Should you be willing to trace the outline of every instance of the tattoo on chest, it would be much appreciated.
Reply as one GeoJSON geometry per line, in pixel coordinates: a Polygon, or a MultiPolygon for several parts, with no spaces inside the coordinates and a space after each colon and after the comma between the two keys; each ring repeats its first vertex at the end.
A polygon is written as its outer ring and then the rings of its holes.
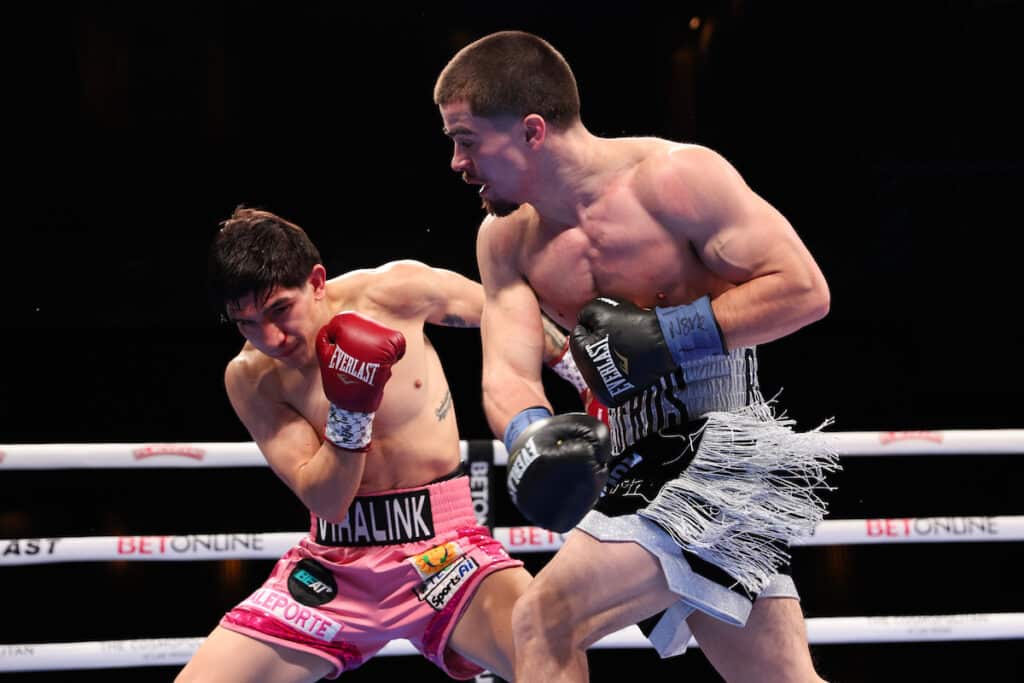
{"type": "Polygon", "coordinates": [[[452,314],[447,314],[442,318],[441,323],[442,325],[456,327],[469,327],[469,324],[462,317],[452,314]]]}
{"type": "Polygon", "coordinates": [[[451,408],[452,404],[450,393],[450,391],[447,391],[439,406],[434,410],[438,421],[442,421],[447,415],[451,408]]]}

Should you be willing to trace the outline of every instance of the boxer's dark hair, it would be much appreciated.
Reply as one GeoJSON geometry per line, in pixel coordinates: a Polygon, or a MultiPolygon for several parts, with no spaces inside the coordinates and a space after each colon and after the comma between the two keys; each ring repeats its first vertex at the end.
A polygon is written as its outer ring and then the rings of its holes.
{"type": "Polygon", "coordinates": [[[237,302],[251,294],[258,305],[264,304],[275,287],[298,288],[305,283],[315,265],[322,263],[320,253],[302,228],[268,211],[238,206],[227,220],[222,221],[210,249],[208,264],[208,275],[210,302],[221,313],[226,306],[237,302]]]}
{"type": "Polygon", "coordinates": [[[566,60],[553,46],[538,36],[520,31],[502,31],[484,37],[462,48],[449,62],[438,77],[434,91],[434,101],[437,106],[466,101],[473,115],[482,116],[539,114],[553,127],[564,128],[580,119],[580,101],[576,80],[566,60]]]}

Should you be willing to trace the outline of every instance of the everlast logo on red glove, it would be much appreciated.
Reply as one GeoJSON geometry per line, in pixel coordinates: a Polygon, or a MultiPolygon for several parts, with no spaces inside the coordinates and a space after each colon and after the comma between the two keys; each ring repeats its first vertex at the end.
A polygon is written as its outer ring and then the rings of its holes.
{"type": "MultiPolygon", "coordinates": [[[[353,357],[339,347],[335,347],[334,352],[329,362],[329,368],[348,375],[369,385],[373,384],[375,376],[381,364],[362,361],[353,357]]],[[[349,383],[340,373],[338,377],[342,382],[349,383]]]]}
{"type": "Polygon", "coordinates": [[[316,347],[324,393],[330,403],[327,422],[324,431],[325,438],[341,448],[365,452],[371,445],[373,416],[383,398],[384,387],[391,375],[392,366],[404,356],[406,344],[403,334],[354,311],[344,311],[334,316],[317,334],[316,347]]]}

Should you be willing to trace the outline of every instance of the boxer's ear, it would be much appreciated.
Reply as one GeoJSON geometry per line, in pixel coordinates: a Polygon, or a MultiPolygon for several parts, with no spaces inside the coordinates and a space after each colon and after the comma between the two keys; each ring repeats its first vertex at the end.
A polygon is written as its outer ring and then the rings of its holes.
{"type": "Polygon", "coordinates": [[[546,138],[547,124],[544,118],[537,114],[528,114],[522,121],[523,128],[526,142],[531,148],[536,149],[540,147],[546,138]]]}
{"type": "Polygon", "coordinates": [[[311,286],[313,290],[314,300],[320,300],[326,295],[326,271],[323,265],[317,263],[312,269],[308,278],[308,282],[311,286]]]}

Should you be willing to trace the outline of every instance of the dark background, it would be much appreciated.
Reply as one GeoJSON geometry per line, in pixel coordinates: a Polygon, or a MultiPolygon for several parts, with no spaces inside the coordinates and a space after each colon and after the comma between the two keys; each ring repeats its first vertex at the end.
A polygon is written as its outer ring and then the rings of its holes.
{"type": "MultiPolygon", "coordinates": [[[[478,277],[472,247],[480,214],[475,196],[446,168],[451,150],[430,95],[435,76],[458,47],[492,30],[521,27],[551,40],[573,65],[581,91],[584,123],[597,135],[654,135],[706,144],[723,153],[794,224],[831,282],[832,312],[826,319],[761,349],[763,384],[806,429],[833,415],[836,430],[939,429],[1023,427],[1018,239],[1024,160],[1021,126],[1022,5],[1010,2],[784,3],[726,2],[627,3],[607,10],[588,3],[488,10],[484,3],[447,2],[355,11],[341,3],[209,4],[172,3],[39,5],[5,21],[5,206],[0,261],[2,277],[0,443],[248,441],[223,394],[221,369],[241,344],[236,331],[220,326],[205,300],[205,251],[218,223],[240,202],[268,208],[304,226],[321,248],[330,274],[409,257],[478,277]]],[[[0,473],[0,538],[296,530],[307,523],[302,506],[267,469],[0,473]]],[[[272,562],[90,563],[5,568],[0,644],[198,636],[263,580],[272,562]]],[[[793,566],[808,617],[1024,611],[1020,543],[797,548],[793,566]]],[[[848,459],[832,501],[832,518],[1022,514],[1020,456],[848,459]]],[[[822,675],[833,681],[957,681],[983,672],[992,680],[1021,680],[1020,641],[1005,642],[819,646],[812,649],[822,675]]],[[[489,437],[479,404],[479,342],[475,331],[431,330],[450,376],[464,438],[489,437]]],[[[662,662],[650,651],[593,651],[593,681],[627,676],[717,681],[700,651],[662,662]]],[[[344,679],[443,680],[419,658],[380,658],[344,679]]],[[[6,675],[11,680],[171,680],[175,668],[6,675]]],[[[551,382],[555,403],[573,409],[571,392],[551,382]]],[[[515,512],[502,504],[498,525],[515,522],[515,512]]],[[[546,558],[529,556],[531,570],[546,558]]]]}

